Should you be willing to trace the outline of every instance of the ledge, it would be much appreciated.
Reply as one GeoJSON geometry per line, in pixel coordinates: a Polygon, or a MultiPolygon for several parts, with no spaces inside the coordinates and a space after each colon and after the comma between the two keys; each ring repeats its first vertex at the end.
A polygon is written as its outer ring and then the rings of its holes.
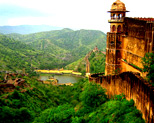
{"type": "Polygon", "coordinates": [[[125,21],[122,19],[112,19],[107,21],[110,23],[118,22],[121,23],[125,21]]]}
{"type": "Polygon", "coordinates": [[[125,63],[138,70],[141,72],[142,72],[142,69],[135,65],[131,63],[128,63],[125,59],[121,59],[121,61],[125,63]]]}

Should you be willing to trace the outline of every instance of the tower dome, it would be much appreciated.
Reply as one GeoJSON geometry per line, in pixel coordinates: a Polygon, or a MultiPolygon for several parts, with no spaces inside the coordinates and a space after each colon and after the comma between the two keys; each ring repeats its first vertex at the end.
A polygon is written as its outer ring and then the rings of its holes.
{"type": "Polygon", "coordinates": [[[124,3],[119,0],[118,0],[112,4],[111,11],[126,11],[126,8],[124,3]]]}

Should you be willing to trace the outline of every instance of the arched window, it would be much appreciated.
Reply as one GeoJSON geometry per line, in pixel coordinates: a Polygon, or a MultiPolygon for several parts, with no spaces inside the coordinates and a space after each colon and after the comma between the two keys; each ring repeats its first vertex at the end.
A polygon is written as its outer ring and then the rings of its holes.
{"type": "Polygon", "coordinates": [[[112,26],[110,24],[110,32],[112,32],[112,26]]]}
{"type": "Polygon", "coordinates": [[[116,14],[113,14],[113,19],[116,19],[116,14]]]}
{"type": "Polygon", "coordinates": [[[114,24],[112,27],[112,32],[115,32],[116,30],[116,26],[114,24]]]}
{"type": "Polygon", "coordinates": [[[121,19],[122,18],[122,14],[118,14],[118,19],[121,19]]]}
{"type": "Polygon", "coordinates": [[[120,19],[120,15],[122,14],[118,14],[118,19],[120,19]]]}
{"type": "Polygon", "coordinates": [[[120,14],[120,18],[122,18],[122,14],[120,14]]]}
{"type": "Polygon", "coordinates": [[[118,25],[117,32],[120,33],[121,31],[121,25],[118,25]]]}

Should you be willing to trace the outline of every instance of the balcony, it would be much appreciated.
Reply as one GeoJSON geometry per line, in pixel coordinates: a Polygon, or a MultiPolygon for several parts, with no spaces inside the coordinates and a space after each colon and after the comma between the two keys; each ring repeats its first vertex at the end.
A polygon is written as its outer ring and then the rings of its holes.
{"type": "Polygon", "coordinates": [[[111,18],[111,19],[107,21],[110,23],[120,23],[124,22],[124,19],[120,18],[121,19],[115,18],[111,18]]]}

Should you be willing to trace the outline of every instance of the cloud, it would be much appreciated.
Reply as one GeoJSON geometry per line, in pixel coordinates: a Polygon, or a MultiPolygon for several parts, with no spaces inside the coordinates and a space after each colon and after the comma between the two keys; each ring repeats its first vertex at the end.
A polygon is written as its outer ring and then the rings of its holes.
{"type": "MultiPolygon", "coordinates": [[[[106,7],[105,2],[102,2],[102,0],[77,0],[49,0],[43,0],[45,1],[39,0],[40,1],[32,0],[21,0],[16,0],[12,1],[6,0],[5,3],[7,6],[6,5],[1,8],[2,11],[3,9],[3,16],[4,16],[8,17],[7,24],[7,25],[11,25],[34,24],[46,24],[56,26],[78,28],[82,28],[97,29],[102,27],[102,23],[104,23],[105,17],[104,16],[108,15],[106,11],[104,11],[105,7],[106,7]],[[8,11],[7,8],[11,8],[8,11]]],[[[107,18],[106,21],[107,23],[107,18]]]]}
{"type": "MultiPolygon", "coordinates": [[[[9,25],[36,24],[43,24],[61,27],[77,28],[78,29],[82,28],[89,29],[97,29],[105,31],[109,31],[109,27],[108,20],[110,17],[109,13],[106,11],[110,10],[112,3],[117,0],[0,0],[0,19],[0,24],[3,25],[9,25]]],[[[154,16],[153,11],[151,11],[153,0],[146,0],[146,7],[145,5],[145,1],[137,0],[134,1],[130,0],[120,0],[125,3],[127,10],[130,11],[127,15],[131,17],[152,17],[154,16]]]]}
{"type": "Polygon", "coordinates": [[[12,18],[10,17],[19,17],[32,16],[36,17],[41,16],[46,16],[46,13],[44,13],[40,11],[38,11],[34,9],[25,8],[18,6],[11,5],[7,5],[3,4],[5,5],[0,5],[0,16],[12,18]]]}

